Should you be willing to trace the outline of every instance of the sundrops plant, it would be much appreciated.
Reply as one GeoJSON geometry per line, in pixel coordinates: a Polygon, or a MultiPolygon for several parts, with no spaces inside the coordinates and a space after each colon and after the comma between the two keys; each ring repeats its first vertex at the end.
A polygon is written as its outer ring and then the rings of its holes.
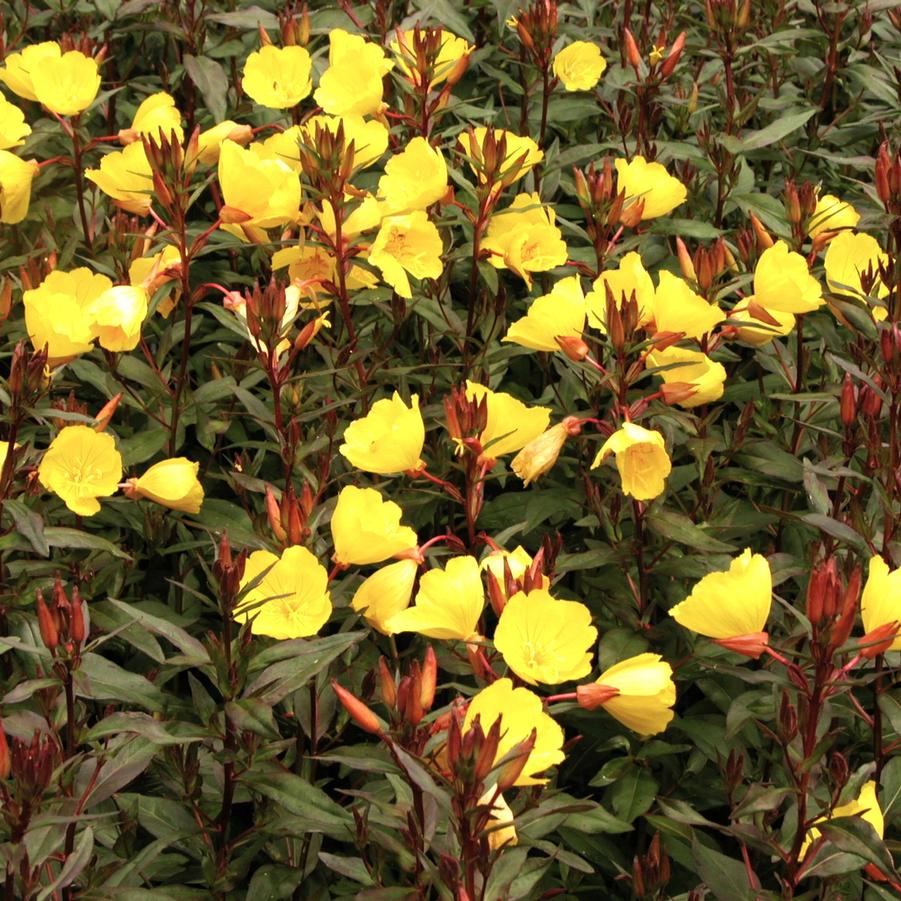
{"type": "Polygon", "coordinates": [[[8,901],[315,899],[494,901],[553,898],[782,900],[901,897],[901,357],[901,15],[892,3],[678,0],[644,3],[232,0],[78,3],[9,0],[0,17],[0,836],[0,887],[8,901]]]}

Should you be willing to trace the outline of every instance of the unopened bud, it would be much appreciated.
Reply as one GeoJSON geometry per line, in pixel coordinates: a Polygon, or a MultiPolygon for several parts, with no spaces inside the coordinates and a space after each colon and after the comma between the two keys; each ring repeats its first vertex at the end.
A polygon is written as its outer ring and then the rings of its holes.
{"type": "Polygon", "coordinates": [[[352,720],[362,729],[371,734],[381,734],[382,730],[380,721],[376,716],[361,700],[338,684],[336,680],[332,680],[332,687],[339,700],[352,720]]]}
{"type": "Polygon", "coordinates": [[[120,391],[104,405],[94,418],[94,430],[97,432],[103,432],[115,413],[123,395],[120,391]]]}
{"type": "Polygon", "coordinates": [[[863,658],[872,659],[889,650],[893,644],[899,632],[899,621],[892,621],[878,627],[865,634],[860,641],[858,652],[863,658]]]}
{"type": "Polygon", "coordinates": [[[437,661],[435,652],[433,647],[430,644],[426,652],[422,668],[420,700],[422,709],[427,712],[431,709],[434,700],[437,682],[437,661]]]}
{"type": "Polygon", "coordinates": [[[857,393],[850,373],[846,373],[843,380],[840,402],[840,412],[842,422],[846,428],[850,427],[857,419],[857,393]]]}
{"type": "Polygon", "coordinates": [[[627,59],[636,71],[641,67],[641,55],[639,51],[633,35],[629,28],[623,28],[623,38],[626,49],[627,59]]]}
{"type": "Polygon", "coordinates": [[[381,699],[386,706],[390,708],[395,708],[397,701],[397,688],[394,676],[390,671],[384,656],[380,656],[379,661],[379,687],[381,699]]]}
{"type": "Polygon", "coordinates": [[[37,615],[40,635],[45,646],[52,652],[59,644],[59,628],[45,601],[42,591],[38,588],[37,595],[37,615]]]}
{"type": "Polygon", "coordinates": [[[660,71],[661,78],[665,80],[672,74],[680,58],[684,48],[686,38],[686,34],[683,30],[676,39],[670,52],[663,64],[660,71]]]}
{"type": "Polygon", "coordinates": [[[677,255],[680,268],[685,279],[697,282],[697,276],[693,262],[684,241],[680,237],[676,237],[677,255]]]}
{"type": "Polygon", "coordinates": [[[584,340],[579,337],[573,336],[556,336],[555,339],[561,350],[568,358],[574,362],[579,362],[585,359],[588,355],[590,349],[584,340]]]}

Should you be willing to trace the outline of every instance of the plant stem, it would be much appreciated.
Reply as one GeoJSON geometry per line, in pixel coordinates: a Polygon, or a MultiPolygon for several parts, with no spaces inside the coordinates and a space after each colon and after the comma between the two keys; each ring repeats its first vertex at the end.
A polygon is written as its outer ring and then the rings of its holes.
{"type": "Polygon", "coordinates": [[[84,190],[84,179],[82,162],[83,158],[83,149],[78,132],[79,122],[79,117],[75,116],[71,126],[73,149],[73,164],[77,203],[85,242],[89,255],[93,252],[92,238],[89,226],[85,203],[84,190]]]}

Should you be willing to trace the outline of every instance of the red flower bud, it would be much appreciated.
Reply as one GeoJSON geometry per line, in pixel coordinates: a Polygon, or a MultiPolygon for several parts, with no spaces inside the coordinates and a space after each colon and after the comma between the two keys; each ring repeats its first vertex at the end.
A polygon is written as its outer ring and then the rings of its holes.
{"type": "Polygon", "coordinates": [[[339,700],[353,721],[366,732],[373,734],[381,734],[382,730],[381,723],[374,713],[359,699],[341,686],[333,679],[332,686],[339,700]]]}

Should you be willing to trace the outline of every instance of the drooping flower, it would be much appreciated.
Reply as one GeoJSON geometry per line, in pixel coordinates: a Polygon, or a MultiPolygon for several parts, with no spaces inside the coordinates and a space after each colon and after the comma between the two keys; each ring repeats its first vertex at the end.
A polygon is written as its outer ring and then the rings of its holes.
{"type": "Polygon", "coordinates": [[[495,760],[499,761],[530,736],[534,729],[536,733],[535,744],[521,773],[514,784],[518,786],[546,784],[548,780],[538,775],[565,759],[562,748],[564,737],[563,730],[552,717],[545,712],[541,698],[525,687],[513,688],[512,680],[502,677],[477,693],[470,702],[464,722],[464,733],[468,731],[477,716],[483,733],[487,734],[497,719],[501,719],[501,733],[495,760]]]}
{"type": "Polygon", "coordinates": [[[199,513],[204,497],[204,490],[197,477],[200,464],[183,457],[165,459],[153,465],[141,477],[128,479],[126,492],[132,496],[145,498],[168,508],[192,514],[199,513]]]}
{"type": "Polygon", "coordinates": [[[618,268],[603,271],[594,282],[592,291],[586,296],[586,303],[590,325],[606,333],[607,288],[609,288],[616,307],[620,310],[624,303],[634,298],[638,308],[638,327],[646,326],[653,316],[655,297],[655,288],[650,275],[644,267],[639,253],[633,251],[624,255],[619,262],[618,268]]]}
{"type": "Polygon", "coordinates": [[[21,98],[33,101],[37,101],[31,74],[41,68],[46,61],[60,58],[62,54],[60,46],[56,41],[48,41],[24,47],[21,51],[8,54],[4,60],[4,66],[0,70],[0,81],[4,82],[11,91],[21,98]]]}
{"type": "Polygon", "coordinates": [[[384,500],[377,490],[349,485],[341,489],[331,522],[331,529],[334,547],[334,560],[343,565],[378,563],[396,554],[415,548],[417,543],[416,534],[410,527],[401,525],[400,520],[403,513],[400,507],[392,501],[384,500]]]}
{"type": "Polygon", "coordinates": [[[653,317],[657,332],[681,333],[690,338],[700,339],[711,331],[724,317],[722,312],[715,303],[710,303],[692,290],[684,280],[663,269],[659,275],[657,288],[654,296],[653,317]]]}
{"type": "Polygon", "coordinates": [[[579,434],[581,428],[576,417],[567,417],[562,421],[551,427],[525,445],[511,462],[511,470],[523,480],[524,488],[533,482],[549,471],[555,464],[566,441],[569,437],[579,434]]]}
{"type": "Polygon", "coordinates": [[[597,468],[612,452],[622,481],[622,489],[625,494],[642,501],[654,499],[664,491],[666,479],[669,475],[672,467],[662,434],[631,422],[624,422],[622,426],[606,441],[596,456],[591,468],[597,468]]]}
{"type": "Polygon", "coordinates": [[[24,112],[18,107],[4,98],[0,98],[0,150],[6,150],[22,145],[26,137],[31,134],[31,128],[25,121],[24,112]]]}
{"type": "Polygon", "coordinates": [[[543,432],[548,426],[551,408],[527,405],[506,393],[493,391],[485,386],[471,381],[466,381],[466,398],[477,402],[485,397],[487,408],[487,418],[485,427],[479,436],[479,441],[483,449],[482,457],[485,462],[519,450],[543,432]]]}
{"type": "Polygon", "coordinates": [[[402,151],[392,156],[385,165],[385,174],[379,180],[379,197],[384,202],[387,214],[395,214],[425,209],[440,200],[447,192],[448,173],[444,158],[439,149],[432,147],[424,137],[414,137],[402,151]]]}
{"type": "Polygon", "coordinates": [[[420,469],[424,465],[420,458],[425,436],[424,424],[419,408],[419,397],[415,393],[411,397],[411,404],[409,408],[396,391],[391,399],[381,399],[374,404],[366,416],[351,423],[344,432],[344,442],[338,450],[352,465],[362,470],[379,474],[389,474],[420,469]]]}
{"type": "Polygon", "coordinates": [[[337,116],[350,115],[366,116],[380,112],[383,106],[383,76],[389,72],[393,65],[380,46],[338,27],[330,31],[329,66],[322,75],[314,97],[317,104],[328,114],[337,116]]]}
{"type": "Polygon", "coordinates": [[[32,182],[39,170],[38,162],[31,160],[24,160],[7,150],[0,150],[0,224],[17,224],[25,218],[29,208],[32,182]]]}
{"type": "Polygon", "coordinates": [[[724,646],[757,658],[766,646],[768,636],[764,630],[772,604],[772,579],[769,563],[765,557],[746,549],[740,556],[733,558],[728,570],[709,573],[700,580],[686,599],[671,608],[670,615],[683,627],[716,640],[724,646]]]}
{"type": "Polygon", "coordinates": [[[129,212],[144,215],[148,213],[151,207],[153,190],[152,171],[142,142],[136,141],[126,146],[123,150],[110,153],[101,158],[99,169],[88,169],[85,173],[86,178],[93,182],[121,208],[129,212]]]}
{"type": "Polygon", "coordinates": [[[664,731],[674,716],[672,708],[676,699],[675,686],[672,677],[672,667],[657,654],[643,653],[621,661],[604,671],[595,682],[576,687],[580,706],[588,710],[599,706],[630,729],[643,736],[653,735],[664,731]]]}
{"type": "Polygon", "coordinates": [[[553,63],[553,73],[563,84],[567,92],[590,90],[596,86],[607,67],[607,63],[596,44],[585,41],[575,41],[564,48],[555,55],[553,63]]]}
{"type": "Polygon", "coordinates": [[[39,64],[29,71],[32,86],[36,99],[48,109],[60,116],[70,116],[79,114],[89,107],[96,97],[101,81],[97,62],[79,51],[71,50],[58,57],[51,54],[41,60],[39,64]]]}
{"type": "Polygon", "coordinates": [[[620,158],[614,161],[617,174],[617,184],[620,191],[625,191],[625,209],[641,200],[644,204],[640,218],[642,221],[660,217],[668,214],[686,201],[687,189],[683,183],[669,174],[664,166],[658,162],[647,162],[643,156],[635,156],[630,162],[620,158]]]}
{"type": "MultiPolygon", "coordinates": [[[[512,132],[494,128],[493,133],[496,140],[505,139],[505,155],[500,167],[500,174],[506,184],[510,184],[525,175],[544,158],[543,152],[531,138],[517,135],[512,132]]],[[[470,166],[482,182],[486,180],[485,174],[481,172],[475,162],[476,155],[473,151],[469,133],[465,132],[460,135],[459,140],[464,151],[469,158],[470,166]]],[[[484,148],[488,127],[481,126],[473,129],[476,144],[479,149],[484,148]]]]}
{"type": "Polygon", "coordinates": [[[177,273],[181,266],[181,258],[177,247],[168,243],[162,250],[148,257],[139,257],[133,260],[129,267],[129,283],[133,286],[142,288],[151,296],[164,285],[169,286],[166,294],[159,299],[156,309],[164,318],[168,317],[177,302],[180,292],[180,286],[177,280],[177,273]]]}
{"type": "Polygon", "coordinates": [[[284,109],[295,106],[312,92],[311,72],[312,66],[309,52],[303,47],[295,45],[283,47],[264,45],[257,51],[252,52],[246,60],[243,72],[242,88],[253,100],[265,107],[276,109],[284,109]]]}
{"type": "Polygon", "coordinates": [[[753,346],[763,346],[777,337],[788,335],[793,331],[796,321],[794,314],[781,312],[770,309],[765,311],[766,315],[777,321],[775,324],[755,317],[747,303],[741,303],[728,313],[728,319],[749,323],[745,326],[739,326],[736,331],[737,340],[753,346]]]}
{"type": "Polygon", "coordinates": [[[412,295],[408,274],[418,278],[438,278],[443,272],[442,254],[443,246],[440,234],[424,211],[418,210],[408,214],[388,217],[382,221],[379,231],[369,253],[369,261],[380,270],[383,280],[391,286],[399,296],[410,299],[412,295]]]}
{"type": "MultiPolygon", "coordinates": [[[[889,294],[889,288],[881,278],[880,267],[888,268],[888,256],[880,247],[876,239],[866,234],[843,231],[830,241],[824,260],[827,284],[832,292],[862,300],[869,296],[884,298],[889,294]],[[870,279],[869,290],[864,289],[864,281],[870,279]]],[[[875,309],[877,319],[885,319],[886,313],[882,306],[875,309]]]]}
{"type": "Polygon", "coordinates": [[[158,92],[146,97],[139,106],[135,114],[130,128],[119,131],[120,140],[127,144],[146,136],[158,142],[163,138],[182,142],[184,135],[181,123],[181,114],[175,105],[174,97],[165,92],[158,92]]]}
{"type": "MultiPolygon", "coordinates": [[[[446,79],[453,71],[463,57],[469,55],[475,49],[467,41],[446,30],[440,29],[440,45],[432,67],[429,85],[433,87],[446,79]]],[[[399,40],[396,32],[388,47],[395,56],[397,68],[405,77],[412,78],[414,85],[420,86],[420,74],[417,69],[415,56],[414,29],[399,31],[399,40]]]]}
{"type": "Polygon", "coordinates": [[[122,458],[116,447],[113,437],[107,432],[97,432],[86,425],[73,425],[62,429],[53,440],[44,455],[38,468],[38,477],[41,485],[61,498],[72,512],[82,516],[92,516],[101,510],[98,498],[113,495],[116,490],[123,471],[122,458]]]}
{"type": "Polygon", "coordinates": [[[681,407],[690,408],[719,399],[723,395],[726,371],[721,363],[711,360],[707,354],[689,349],[675,346],[670,346],[662,350],[655,350],[650,352],[647,359],[651,367],[670,367],[654,373],[664,380],[665,386],[676,384],[690,386],[693,391],[688,397],[681,397],[676,401],[681,407]]]}
{"type": "Polygon", "coordinates": [[[362,614],[370,626],[383,634],[390,635],[394,633],[388,624],[393,617],[409,607],[418,566],[417,562],[410,558],[406,558],[382,567],[365,579],[354,594],[351,605],[355,611],[362,614]]]}
{"type": "Polygon", "coordinates": [[[477,560],[470,556],[459,556],[449,560],[444,569],[433,569],[422,576],[414,605],[406,608],[387,621],[387,628],[393,632],[415,632],[430,638],[446,640],[472,641],[478,638],[477,626],[485,603],[484,591],[477,560]]]}
{"type": "Polygon", "coordinates": [[[591,611],[581,602],[555,599],[546,589],[534,589],[527,593],[521,591],[511,597],[505,605],[494,634],[494,644],[512,671],[523,680],[533,685],[539,683],[554,685],[586,676],[591,670],[592,648],[597,639],[597,630],[591,623],[591,611]]]}
{"type": "Polygon", "coordinates": [[[128,285],[120,285],[109,288],[89,303],[85,312],[91,324],[92,335],[97,338],[101,347],[112,352],[130,351],[137,347],[140,340],[142,326],[148,312],[148,297],[145,288],[128,285]]]}
{"type": "MultiPolygon", "coordinates": [[[[863,785],[857,797],[848,803],[835,807],[830,815],[818,818],[815,822],[827,822],[832,819],[843,817],[858,816],[864,821],[870,824],[881,839],[884,835],[884,817],[877,798],[877,782],[870,780],[863,785]]],[[[803,859],[807,854],[810,847],[821,835],[821,831],[813,825],[808,831],[799,854],[799,859],[803,859]]]]}
{"type": "Polygon", "coordinates": [[[258,579],[256,585],[246,591],[234,613],[235,620],[242,623],[252,619],[251,632],[279,639],[305,638],[315,635],[328,620],[333,608],[328,588],[328,573],[311,552],[300,545],[285,548],[280,557],[266,550],[255,550],[248,558],[240,585],[242,590],[258,579]]]}
{"type": "Polygon", "coordinates": [[[860,215],[852,205],[831,194],[827,194],[819,197],[814,211],[808,223],[808,235],[812,239],[824,232],[855,228],[860,220],[860,215]]]}
{"type": "Polygon", "coordinates": [[[761,254],[756,265],[753,284],[754,290],[753,300],[767,311],[771,310],[785,313],[802,314],[813,311],[823,304],[821,285],[810,273],[806,259],[800,254],[789,250],[788,246],[783,240],[778,240],[761,254]]]}
{"type": "MultiPolygon", "coordinates": [[[[869,633],[880,627],[896,622],[901,623],[901,569],[890,570],[881,556],[873,556],[869,562],[868,577],[861,598],[861,614],[864,631],[869,633]]],[[[901,650],[901,631],[888,650],[901,650]]]]}
{"type": "Polygon", "coordinates": [[[533,350],[552,352],[560,349],[556,337],[581,338],[585,326],[586,304],[579,277],[575,276],[557,281],[550,292],[535,299],[530,306],[527,314],[510,325],[502,341],[515,343],[533,350]]]}

